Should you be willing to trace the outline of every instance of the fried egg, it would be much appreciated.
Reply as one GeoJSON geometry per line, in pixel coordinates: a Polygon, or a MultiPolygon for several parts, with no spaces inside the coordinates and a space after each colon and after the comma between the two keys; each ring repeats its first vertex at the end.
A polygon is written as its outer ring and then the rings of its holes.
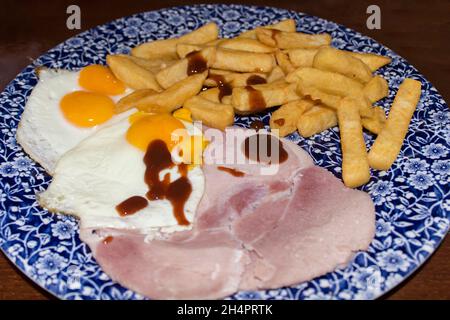
{"type": "Polygon", "coordinates": [[[98,65],[90,65],[78,71],[43,69],[39,70],[39,80],[28,99],[17,130],[17,140],[28,154],[36,161],[43,166],[48,173],[52,174],[57,160],[66,152],[75,146],[81,141],[102,127],[109,125],[129,116],[135,110],[120,114],[115,114],[115,102],[132,91],[116,78],[107,67],[98,65]]]}
{"type": "MultiPolygon", "coordinates": [[[[204,191],[204,177],[201,167],[192,162],[186,171],[185,176],[189,182],[191,190],[182,208],[188,223],[184,225],[179,223],[174,213],[174,205],[165,198],[149,200],[145,207],[130,215],[123,215],[118,212],[118,205],[133,197],[146,198],[149,187],[144,178],[148,168],[143,157],[148,155],[149,143],[156,141],[163,143],[172,153],[175,163],[186,162],[186,154],[191,160],[200,157],[194,153],[202,153],[204,148],[188,150],[185,142],[201,139],[201,131],[192,124],[175,118],[168,114],[149,114],[138,112],[109,126],[100,129],[62,156],[55,167],[53,179],[47,190],[38,196],[39,204],[51,211],[74,215],[80,218],[80,227],[85,228],[108,228],[131,229],[150,235],[185,230],[191,228],[197,206],[201,199],[204,191]],[[179,132],[179,136],[174,140],[174,132],[179,132]]],[[[159,174],[161,181],[167,176],[170,182],[177,181],[182,174],[177,166],[162,170],[159,174]]]]}

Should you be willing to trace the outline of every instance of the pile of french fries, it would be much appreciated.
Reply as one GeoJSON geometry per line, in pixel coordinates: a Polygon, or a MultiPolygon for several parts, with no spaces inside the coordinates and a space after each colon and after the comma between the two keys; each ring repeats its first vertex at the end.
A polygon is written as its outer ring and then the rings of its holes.
{"type": "Polygon", "coordinates": [[[360,186],[370,179],[370,167],[386,171],[395,160],[399,152],[421,92],[420,82],[408,78],[400,87],[387,120],[383,109],[372,104],[388,95],[388,82],[372,72],[391,62],[390,58],[373,54],[352,52],[336,49],[330,46],[332,38],[329,34],[308,34],[296,32],[295,20],[288,19],[275,24],[247,31],[232,39],[219,38],[219,29],[215,23],[209,23],[194,31],[181,37],[154,41],[142,44],[132,49],[131,55],[107,55],[107,63],[115,76],[135,91],[118,101],[116,108],[118,113],[134,108],[147,112],[158,113],[173,113],[178,116],[201,121],[208,126],[222,130],[233,124],[235,114],[246,115],[280,106],[273,112],[270,122],[270,128],[279,130],[281,137],[296,131],[305,138],[338,125],[340,130],[343,159],[342,170],[344,183],[350,187],[360,186]],[[367,154],[363,134],[363,128],[378,136],[371,150],[367,154]]]}

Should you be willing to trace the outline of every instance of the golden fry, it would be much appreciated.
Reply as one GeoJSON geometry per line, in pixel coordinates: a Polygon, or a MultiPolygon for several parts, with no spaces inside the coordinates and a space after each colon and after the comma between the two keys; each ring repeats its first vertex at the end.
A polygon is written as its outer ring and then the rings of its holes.
{"type": "Polygon", "coordinates": [[[323,105],[315,105],[308,111],[301,115],[296,124],[299,134],[304,137],[309,137],[316,134],[333,127],[337,125],[337,115],[335,111],[323,105]]]}
{"type": "Polygon", "coordinates": [[[360,117],[358,101],[350,97],[346,97],[341,100],[341,105],[338,109],[337,114],[341,140],[342,158],[342,175],[344,183],[347,187],[354,188],[362,185],[368,182],[370,178],[370,171],[360,117]]]}
{"type": "Polygon", "coordinates": [[[221,102],[219,98],[220,91],[219,88],[216,87],[201,91],[198,95],[198,96],[203,98],[212,102],[219,103],[221,102]]]}
{"type": "Polygon", "coordinates": [[[210,72],[210,76],[206,79],[204,85],[210,87],[216,86],[219,84],[218,81],[223,82],[233,87],[243,87],[249,85],[260,84],[267,83],[266,74],[262,73],[244,73],[228,72],[224,74],[221,74],[210,72]]]}
{"type": "Polygon", "coordinates": [[[185,101],[191,97],[199,93],[206,78],[207,72],[190,76],[176,83],[164,91],[157,94],[148,96],[136,102],[136,107],[140,110],[148,112],[162,113],[171,112],[181,106],[182,106],[185,101]]]}
{"type": "Polygon", "coordinates": [[[228,126],[232,125],[234,121],[234,111],[232,106],[220,103],[213,102],[204,98],[200,96],[193,96],[184,102],[183,107],[187,109],[191,112],[192,118],[193,120],[200,121],[206,126],[223,130],[228,126]]]}
{"type": "Polygon", "coordinates": [[[195,51],[199,51],[205,48],[207,46],[203,45],[196,45],[192,44],[178,43],[176,46],[176,51],[179,58],[184,58],[190,53],[195,51]]]}
{"type": "Polygon", "coordinates": [[[258,53],[243,51],[233,50],[221,48],[217,48],[216,53],[216,57],[214,63],[212,64],[212,68],[240,72],[270,72],[275,65],[275,61],[274,57],[270,54],[264,53],[258,53]]]}
{"type": "Polygon", "coordinates": [[[106,58],[109,67],[116,77],[124,83],[129,87],[136,90],[141,89],[152,89],[157,91],[161,91],[161,88],[157,82],[154,75],[148,70],[134,62],[133,60],[124,55],[108,55],[106,58]]]}
{"type": "Polygon", "coordinates": [[[295,91],[295,84],[276,82],[278,83],[265,84],[243,87],[233,88],[232,97],[232,104],[234,107],[237,114],[245,114],[262,111],[267,108],[282,105],[291,101],[298,100],[299,98],[295,91]]]}
{"type": "Polygon", "coordinates": [[[371,132],[375,134],[379,134],[382,130],[385,124],[386,120],[386,116],[384,110],[380,107],[373,107],[372,110],[372,116],[368,117],[363,117],[361,118],[361,122],[364,128],[371,132]]]}
{"type": "Polygon", "coordinates": [[[135,107],[136,107],[136,103],[146,97],[156,94],[158,92],[152,89],[141,89],[133,92],[122,98],[117,102],[115,106],[116,110],[115,110],[117,114],[120,113],[124,112],[135,107]]]}
{"type": "Polygon", "coordinates": [[[365,63],[369,68],[372,72],[373,72],[386,65],[390,63],[391,62],[391,58],[384,56],[368,53],[348,52],[354,57],[359,59],[365,63]]]}
{"type": "Polygon", "coordinates": [[[267,78],[267,82],[270,83],[272,83],[279,80],[283,80],[284,82],[285,74],[283,70],[282,70],[280,66],[275,66],[272,70],[267,78]]]}
{"type": "Polygon", "coordinates": [[[231,39],[225,39],[219,43],[219,47],[227,49],[245,51],[261,53],[270,53],[276,50],[272,47],[267,46],[255,39],[243,38],[233,38],[231,39]]]}
{"type": "Polygon", "coordinates": [[[421,84],[419,81],[407,78],[400,86],[390,110],[389,114],[383,129],[378,135],[369,153],[369,163],[372,168],[382,170],[388,170],[396,159],[400,151],[412,117],[420,98],[421,92],[421,84]]]}
{"type": "Polygon", "coordinates": [[[256,34],[259,41],[269,46],[276,47],[282,49],[307,48],[318,48],[324,46],[329,46],[331,43],[331,36],[328,34],[308,34],[297,32],[286,32],[275,30],[271,30],[262,28],[256,30],[256,34]]]}
{"type": "MultiPolygon", "coordinates": [[[[165,89],[182,80],[188,77],[188,71],[190,60],[188,57],[180,60],[174,64],[169,67],[162,70],[156,75],[156,79],[161,86],[165,89]]],[[[198,58],[203,60],[205,62],[205,66],[208,67],[214,62],[215,56],[215,47],[206,47],[206,48],[198,52],[198,58]]]]}
{"type": "Polygon", "coordinates": [[[164,57],[170,57],[177,58],[176,49],[177,43],[196,44],[204,44],[217,39],[219,33],[218,26],[214,23],[209,23],[194,31],[177,38],[158,40],[142,44],[132,49],[131,53],[133,56],[150,59],[164,57]]]}
{"type": "Polygon", "coordinates": [[[325,47],[319,49],[314,58],[313,63],[313,67],[321,70],[339,73],[350,78],[358,81],[364,84],[368,82],[372,79],[372,73],[368,66],[359,59],[354,57],[347,52],[330,47],[325,47]]]}
{"type": "Polygon", "coordinates": [[[376,75],[367,83],[363,89],[364,95],[368,98],[371,103],[373,103],[387,96],[388,96],[388,90],[389,90],[387,81],[382,77],[378,75],[376,75]]]}
{"type": "Polygon", "coordinates": [[[279,130],[279,136],[283,137],[293,132],[297,129],[297,123],[301,115],[312,108],[314,104],[313,100],[305,99],[295,100],[281,106],[275,111],[273,113],[270,120],[270,125],[271,129],[275,129],[279,130]]]}
{"type": "Polygon", "coordinates": [[[242,33],[237,37],[241,38],[245,38],[256,39],[256,29],[261,28],[271,29],[288,32],[295,32],[296,30],[296,24],[295,20],[291,19],[285,19],[275,24],[262,27],[259,27],[242,33]]]}
{"type": "Polygon", "coordinates": [[[294,71],[296,69],[295,68],[292,64],[287,54],[279,50],[277,50],[275,54],[275,57],[278,64],[286,75],[294,71]]]}
{"type": "Polygon", "coordinates": [[[318,49],[303,49],[299,48],[301,49],[292,49],[286,50],[286,51],[293,66],[297,68],[302,67],[312,67],[313,65],[314,58],[316,54],[318,51],[318,49]]]}
{"type": "Polygon", "coordinates": [[[286,76],[286,81],[292,83],[301,80],[305,86],[313,86],[327,93],[343,97],[348,96],[362,95],[363,85],[359,82],[338,73],[320,70],[313,68],[299,68],[286,76]]]}
{"type": "Polygon", "coordinates": [[[177,61],[178,60],[166,58],[151,59],[146,59],[133,56],[129,55],[124,55],[120,54],[116,56],[124,56],[131,60],[138,65],[146,69],[152,73],[155,74],[159,72],[160,70],[168,67],[177,61]]]}

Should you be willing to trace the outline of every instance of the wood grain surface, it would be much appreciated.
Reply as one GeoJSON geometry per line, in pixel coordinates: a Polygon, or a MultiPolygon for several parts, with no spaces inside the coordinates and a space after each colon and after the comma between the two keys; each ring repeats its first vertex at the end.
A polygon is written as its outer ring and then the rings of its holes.
{"type": "MultiPolygon", "coordinates": [[[[304,12],[337,22],[371,37],[390,48],[410,62],[435,85],[446,101],[450,100],[449,62],[450,50],[449,34],[450,30],[450,1],[446,0],[399,0],[395,1],[309,0],[240,1],[231,2],[244,4],[267,5],[304,12]],[[380,5],[382,17],[381,30],[367,30],[366,25],[366,8],[372,4],[380,5]]],[[[2,0],[0,14],[0,91],[32,60],[64,40],[80,32],[66,29],[66,7],[71,4],[78,4],[81,9],[82,31],[117,18],[140,12],[171,6],[208,2],[204,1],[149,1],[142,0],[124,1],[112,0],[108,1],[24,0],[20,1],[2,0]]],[[[450,299],[450,240],[446,239],[428,261],[408,279],[392,291],[386,294],[382,299],[450,299]]],[[[53,299],[53,296],[40,288],[18,271],[4,256],[0,253],[0,299],[53,299]]],[[[217,2],[228,3],[229,1],[222,0],[217,2]]]]}

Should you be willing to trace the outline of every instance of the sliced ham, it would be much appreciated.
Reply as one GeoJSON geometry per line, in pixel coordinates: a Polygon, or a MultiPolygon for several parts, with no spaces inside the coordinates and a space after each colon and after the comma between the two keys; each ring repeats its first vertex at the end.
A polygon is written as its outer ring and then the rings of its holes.
{"type": "Polygon", "coordinates": [[[252,289],[275,288],[302,282],[334,270],[337,266],[347,264],[355,251],[367,249],[374,236],[374,206],[369,196],[363,192],[347,188],[327,170],[317,167],[313,167],[302,170],[295,178],[292,194],[279,200],[268,207],[266,203],[256,209],[247,217],[235,220],[233,224],[233,231],[236,237],[243,242],[247,249],[254,251],[257,258],[252,261],[243,277],[241,289],[252,289]],[[271,215],[280,207],[285,208],[277,221],[269,220],[271,215]],[[268,232],[263,222],[266,218],[271,222],[272,229],[268,232]],[[275,270],[271,275],[267,270],[275,270]],[[261,262],[265,267],[261,269],[261,262]]]}
{"type": "MultiPolygon", "coordinates": [[[[279,172],[273,176],[260,175],[258,169],[247,164],[227,165],[246,174],[242,177],[235,177],[226,172],[217,169],[217,165],[210,163],[203,166],[205,177],[205,193],[198,208],[192,230],[171,234],[168,238],[145,241],[146,236],[123,230],[81,230],[81,237],[91,248],[97,261],[105,272],[124,286],[151,298],[162,299],[207,299],[220,298],[241,290],[273,288],[294,284],[314,278],[348,262],[354,252],[368,248],[374,234],[374,206],[369,196],[365,193],[347,188],[327,170],[314,166],[310,157],[293,143],[284,141],[289,156],[288,160],[280,165],[279,172]],[[112,235],[112,241],[103,240],[112,235]]],[[[205,153],[211,160],[216,156],[205,153]]]]}
{"type": "Polygon", "coordinates": [[[154,240],[146,243],[144,235],[117,230],[103,230],[94,234],[89,229],[81,230],[80,236],[93,250],[95,258],[105,272],[116,281],[129,288],[145,296],[157,299],[200,299],[221,297],[229,295],[238,290],[246,258],[239,242],[235,240],[229,232],[218,230],[209,230],[183,237],[176,236],[169,240],[154,240]],[[110,236],[108,242],[103,240],[110,236]]]}

